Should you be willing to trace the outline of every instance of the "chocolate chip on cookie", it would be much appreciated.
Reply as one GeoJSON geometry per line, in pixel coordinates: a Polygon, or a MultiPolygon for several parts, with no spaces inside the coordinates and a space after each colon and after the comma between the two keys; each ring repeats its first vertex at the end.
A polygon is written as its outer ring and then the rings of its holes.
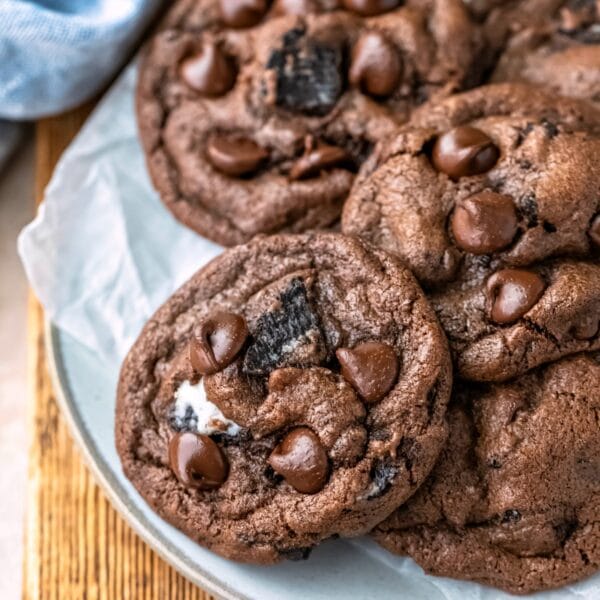
{"type": "Polygon", "coordinates": [[[224,94],[232,88],[235,82],[236,72],[235,65],[215,43],[206,43],[198,52],[185,58],[180,65],[180,75],[184,82],[194,90],[202,94],[213,96],[219,96],[224,94]]]}
{"type": "Polygon", "coordinates": [[[319,143],[315,148],[310,143],[304,154],[292,165],[289,175],[291,180],[299,180],[317,176],[322,171],[329,170],[333,168],[352,165],[353,160],[349,152],[342,148],[323,143],[319,143]]]}
{"type": "Polygon", "coordinates": [[[222,485],[228,476],[228,465],[227,460],[219,447],[210,437],[189,432],[176,433],[169,443],[169,455],[171,467],[179,480],[186,486],[207,490],[216,489],[222,485]]]}
{"type": "Polygon", "coordinates": [[[331,536],[365,533],[413,493],[431,469],[446,437],[445,410],[450,388],[450,360],[444,336],[426,299],[409,271],[396,259],[354,238],[332,233],[263,237],[225,252],[193,277],[150,319],[122,366],[117,403],[117,445],[126,474],[154,509],[198,542],[227,557],[248,562],[271,563],[291,557],[305,557],[312,546],[331,536]]]}
{"type": "Polygon", "coordinates": [[[367,31],[359,37],[352,50],[349,80],[351,84],[358,87],[367,94],[379,97],[385,97],[393,94],[399,85],[402,74],[402,64],[400,54],[397,48],[386,39],[384,35],[376,31],[367,31]]]}
{"type": "Polygon", "coordinates": [[[462,177],[482,174],[490,170],[498,160],[499,152],[490,137],[480,130],[470,126],[459,126],[439,136],[434,145],[432,155],[432,162],[436,169],[455,179],[462,177]]]}
{"type": "Polygon", "coordinates": [[[489,190],[484,190],[457,202],[450,219],[452,233],[456,244],[460,249],[473,254],[489,254],[503,249],[510,245],[518,231],[518,217],[516,207],[513,200],[510,196],[496,193],[489,190]]]}
{"type": "Polygon", "coordinates": [[[341,371],[346,380],[350,382],[362,398],[369,403],[376,402],[386,395],[395,383],[398,371],[398,360],[395,350],[388,345],[377,342],[365,342],[353,348],[340,348],[335,352],[341,366],[341,371]]]}
{"type": "Polygon", "coordinates": [[[600,568],[598,552],[600,512],[598,501],[600,490],[600,439],[597,416],[600,409],[600,363],[597,355],[576,355],[538,369],[511,382],[483,388],[457,383],[449,413],[450,437],[430,477],[410,500],[374,530],[374,538],[391,552],[410,556],[430,574],[477,581],[521,594],[567,585],[590,575],[600,568]]]}
{"type": "Polygon", "coordinates": [[[261,165],[267,160],[269,155],[267,151],[251,140],[247,138],[229,138],[221,136],[215,137],[209,141],[206,151],[208,160],[215,169],[224,174],[237,177],[251,174],[257,171],[261,165]]]}
{"type": "Polygon", "coordinates": [[[306,427],[298,427],[287,434],[277,447],[273,450],[268,459],[270,466],[278,473],[296,490],[303,493],[313,494],[319,492],[325,484],[328,472],[328,459],[327,454],[316,434],[306,427]]]}
{"type": "Polygon", "coordinates": [[[543,294],[545,287],[543,279],[536,273],[522,269],[503,269],[496,272],[488,278],[486,285],[489,317],[493,322],[500,324],[509,324],[518,320],[532,308],[543,294]]]}
{"type": "Polygon", "coordinates": [[[224,312],[219,312],[202,321],[197,331],[190,341],[189,354],[191,364],[198,374],[207,375],[217,372],[229,364],[241,350],[248,335],[248,331],[244,318],[236,314],[224,312]]]}

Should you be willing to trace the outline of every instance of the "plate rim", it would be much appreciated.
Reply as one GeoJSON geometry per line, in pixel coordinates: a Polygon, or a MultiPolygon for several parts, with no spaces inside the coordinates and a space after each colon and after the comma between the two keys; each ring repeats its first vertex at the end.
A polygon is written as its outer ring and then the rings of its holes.
{"type": "Polygon", "coordinates": [[[194,584],[215,597],[225,600],[253,600],[248,596],[239,594],[231,589],[209,572],[191,565],[177,547],[165,539],[127,496],[123,497],[115,485],[114,477],[103,463],[100,453],[91,439],[76,409],[76,404],[67,384],[63,382],[64,367],[60,358],[60,336],[63,331],[44,316],[44,347],[47,359],[48,370],[54,393],[62,415],[66,420],[69,432],[77,447],[86,466],[114,509],[144,542],[179,573],[194,584]]]}

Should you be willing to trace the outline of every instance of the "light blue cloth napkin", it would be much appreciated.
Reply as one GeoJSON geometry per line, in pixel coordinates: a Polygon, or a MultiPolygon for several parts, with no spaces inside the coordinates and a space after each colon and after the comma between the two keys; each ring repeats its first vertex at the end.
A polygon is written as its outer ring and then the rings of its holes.
{"type": "Polygon", "coordinates": [[[160,0],[0,0],[0,118],[12,120],[32,119],[66,110],[84,101],[100,89],[121,65],[128,52],[159,6],[160,0]]]}

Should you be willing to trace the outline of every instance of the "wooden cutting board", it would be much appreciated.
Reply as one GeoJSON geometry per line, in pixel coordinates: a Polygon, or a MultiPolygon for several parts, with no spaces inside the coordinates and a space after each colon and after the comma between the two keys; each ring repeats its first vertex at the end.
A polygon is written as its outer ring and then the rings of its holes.
{"type": "MultiPolygon", "coordinates": [[[[84,465],[61,416],[52,391],[44,348],[44,315],[40,306],[31,293],[29,302],[28,329],[29,427],[30,437],[23,584],[23,599],[28,600],[105,600],[209,600],[210,596],[178,574],[145,544],[114,511],[84,465]]],[[[60,116],[40,121],[36,128],[36,202],[41,202],[43,191],[61,154],[80,128],[91,109],[89,105],[60,116]]]]}

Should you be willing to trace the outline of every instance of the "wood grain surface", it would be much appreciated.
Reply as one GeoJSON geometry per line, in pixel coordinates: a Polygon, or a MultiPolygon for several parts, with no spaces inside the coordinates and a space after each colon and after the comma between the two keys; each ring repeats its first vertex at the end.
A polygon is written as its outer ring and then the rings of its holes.
{"type": "MultiPolygon", "coordinates": [[[[48,373],[44,345],[44,316],[39,303],[31,295],[29,303],[29,421],[30,446],[23,584],[23,599],[28,600],[118,600],[122,599],[159,600],[209,600],[210,596],[178,574],[140,540],[112,508],[84,465],[57,407],[48,373]]],[[[36,129],[36,197],[38,204],[60,154],[72,139],[91,110],[91,106],[86,106],[61,116],[40,121],[36,129]]]]}

